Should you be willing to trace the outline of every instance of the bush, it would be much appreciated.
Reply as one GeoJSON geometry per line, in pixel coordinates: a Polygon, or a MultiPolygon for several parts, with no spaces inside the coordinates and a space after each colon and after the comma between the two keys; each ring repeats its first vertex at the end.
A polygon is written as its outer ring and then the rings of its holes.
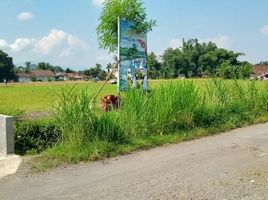
{"type": "Polygon", "coordinates": [[[20,120],[15,121],[15,138],[14,136],[15,144],[15,153],[20,155],[32,153],[38,153],[52,146],[57,143],[60,139],[61,138],[61,134],[60,130],[56,124],[54,120],[50,119],[45,119],[47,120],[41,119],[37,120],[28,120],[18,121],[20,120]]]}

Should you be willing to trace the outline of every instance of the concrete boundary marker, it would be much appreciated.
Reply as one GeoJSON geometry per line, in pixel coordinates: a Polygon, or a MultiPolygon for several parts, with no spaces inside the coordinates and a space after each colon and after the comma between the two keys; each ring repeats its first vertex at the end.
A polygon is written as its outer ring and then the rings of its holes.
{"type": "Polygon", "coordinates": [[[13,117],[2,115],[0,113],[0,156],[6,156],[10,154],[14,154],[14,141],[13,124],[13,117]]]}

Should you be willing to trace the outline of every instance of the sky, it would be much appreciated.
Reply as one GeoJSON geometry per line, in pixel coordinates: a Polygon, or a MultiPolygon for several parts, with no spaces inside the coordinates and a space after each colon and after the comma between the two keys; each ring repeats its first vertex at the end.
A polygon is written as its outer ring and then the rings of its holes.
{"type": "MultiPolygon", "coordinates": [[[[13,60],[16,65],[23,65],[27,60],[36,63],[43,61],[51,63],[53,65],[59,65],[65,68],[70,67],[77,70],[83,70],[95,66],[96,63],[100,63],[105,67],[107,63],[112,61],[113,54],[108,54],[107,51],[99,49],[96,32],[98,21],[102,8],[102,0],[1,0],[0,9],[0,48],[13,57],[13,60]]],[[[181,46],[183,38],[187,39],[196,38],[203,42],[213,41],[220,47],[247,54],[239,59],[246,60],[254,64],[268,59],[268,0],[262,0],[182,0],[142,0],[147,10],[148,18],[157,20],[157,26],[148,35],[148,48],[149,52],[154,52],[159,56],[163,54],[164,50],[170,47],[175,48],[181,46]]]]}

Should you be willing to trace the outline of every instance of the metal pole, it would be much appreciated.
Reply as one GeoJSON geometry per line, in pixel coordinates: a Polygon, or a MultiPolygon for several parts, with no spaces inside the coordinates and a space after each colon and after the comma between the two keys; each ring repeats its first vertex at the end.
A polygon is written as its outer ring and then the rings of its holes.
{"type": "Polygon", "coordinates": [[[107,77],[105,81],[94,97],[93,96],[92,103],[95,103],[95,101],[97,97],[107,83],[109,79],[114,72],[116,68],[117,67],[119,62],[117,61],[114,65],[114,66],[111,71],[109,75],[107,77]]]}
{"type": "Polygon", "coordinates": [[[120,97],[120,72],[121,68],[120,63],[121,58],[120,57],[120,37],[121,39],[120,33],[121,35],[120,26],[120,17],[118,17],[118,73],[117,82],[118,98],[118,107],[119,107],[121,102],[120,97]]]}

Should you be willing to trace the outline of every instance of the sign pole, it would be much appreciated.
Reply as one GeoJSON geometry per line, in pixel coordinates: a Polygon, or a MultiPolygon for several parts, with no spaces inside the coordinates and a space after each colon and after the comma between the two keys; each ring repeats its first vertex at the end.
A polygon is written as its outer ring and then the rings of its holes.
{"type": "Polygon", "coordinates": [[[120,48],[120,33],[121,35],[120,28],[120,17],[118,17],[118,62],[117,60],[118,64],[118,73],[117,82],[118,98],[118,107],[119,107],[121,102],[120,97],[120,73],[121,67],[120,48]]]}

